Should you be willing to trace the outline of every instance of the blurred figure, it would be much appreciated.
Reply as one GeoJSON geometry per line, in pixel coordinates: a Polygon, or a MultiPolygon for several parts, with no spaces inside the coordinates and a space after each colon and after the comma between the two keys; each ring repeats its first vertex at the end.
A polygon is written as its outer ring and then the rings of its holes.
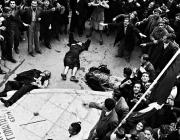
{"type": "Polygon", "coordinates": [[[102,34],[103,30],[103,26],[98,23],[104,23],[104,9],[107,8],[107,9],[109,8],[108,1],[104,0],[95,0],[93,1],[89,3],[88,2],[88,6],[90,6],[94,7],[93,13],[91,15],[91,22],[90,33],[86,36],[88,37],[92,36],[93,29],[94,30],[95,30],[99,32],[100,36],[99,42],[101,46],[102,44],[103,46],[103,38],[102,34]]]}

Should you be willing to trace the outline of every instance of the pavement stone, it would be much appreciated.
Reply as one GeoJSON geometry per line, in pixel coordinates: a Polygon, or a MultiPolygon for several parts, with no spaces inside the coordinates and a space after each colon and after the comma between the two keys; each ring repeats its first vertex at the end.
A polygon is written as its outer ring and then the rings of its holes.
{"type": "MultiPolygon", "coordinates": [[[[92,91],[86,84],[84,81],[84,76],[90,67],[94,66],[98,66],[101,64],[107,64],[109,69],[111,70],[111,74],[120,77],[121,79],[123,78],[122,71],[125,66],[135,67],[139,66],[139,48],[135,48],[130,63],[126,63],[125,59],[119,58],[115,58],[117,51],[117,47],[113,47],[114,36],[110,36],[108,37],[104,35],[104,45],[100,46],[97,39],[99,36],[95,33],[92,38],[92,43],[88,51],[84,52],[80,55],[81,67],[77,74],[79,81],[78,83],[74,83],[69,80],[72,71],[69,71],[66,81],[61,80],[60,74],[63,70],[63,59],[65,54],[69,49],[67,45],[68,40],[68,36],[61,36],[61,41],[52,40],[52,49],[50,50],[44,47],[41,43],[42,55],[36,53],[34,57],[29,56],[27,52],[27,41],[22,42],[20,45],[20,54],[18,55],[13,52],[14,58],[19,61],[25,58],[25,62],[16,70],[15,74],[19,73],[23,71],[35,68],[43,71],[45,69],[50,70],[52,74],[48,88],[50,92],[41,92],[37,91],[26,95],[15,104],[7,109],[11,111],[16,121],[16,127],[21,129],[21,133],[15,135],[20,139],[16,140],[23,140],[25,134],[26,140],[46,140],[50,139],[57,140],[69,140],[68,128],[71,123],[80,120],[82,123],[82,139],[87,137],[89,132],[98,120],[100,114],[100,110],[83,108],[82,103],[91,101],[102,102],[105,98],[110,97],[110,93],[100,93],[92,91]],[[58,89],[56,93],[54,89],[58,89]]],[[[5,62],[6,66],[11,69],[15,67],[18,64],[13,64],[9,62],[5,62]]],[[[86,39],[84,36],[80,38],[76,34],[74,39],[85,41],[86,39]]],[[[0,103],[0,110],[5,109],[2,103],[0,103]]],[[[1,66],[4,70],[8,71],[8,68],[1,66]]],[[[9,79],[10,80],[14,79],[12,75],[9,79]]],[[[0,81],[3,77],[0,74],[0,81]]],[[[3,85],[0,89],[1,91],[4,87],[3,85]]]]}

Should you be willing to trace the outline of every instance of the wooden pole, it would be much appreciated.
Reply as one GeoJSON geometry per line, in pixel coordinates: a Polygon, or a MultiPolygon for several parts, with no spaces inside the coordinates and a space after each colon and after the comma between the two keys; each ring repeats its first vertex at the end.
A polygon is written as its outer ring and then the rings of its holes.
{"type": "Polygon", "coordinates": [[[131,114],[141,102],[144,98],[145,100],[145,97],[152,89],[157,83],[162,76],[169,67],[171,65],[178,55],[180,55],[180,49],[178,49],[178,50],[171,59],[160,73],[153,82],[150,86],[138,101],[129,112],[124,118],[115,130],[116,132],[117,128],[121,127],[121,126],[131,114]]]}

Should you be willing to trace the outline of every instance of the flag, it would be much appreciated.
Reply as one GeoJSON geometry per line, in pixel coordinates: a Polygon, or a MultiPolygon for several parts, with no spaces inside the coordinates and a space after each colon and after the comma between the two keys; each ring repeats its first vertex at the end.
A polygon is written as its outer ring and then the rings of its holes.
{"type": "Polygon", "coordinates": [[[149,100],[150,98],[150,102],[158,102],[156,103],[161,104],[165,103],[168,97],[169,96],[173,86],[174,86],[176,79],[177,76],[180,71],[180,54],[179,54],[166,71],[155,86],[152,90],[151,94],[149,100]]]}
{"type": "MultiPolygon", "coordinates": [[[[173,57],[167,65],[167,70],[165,67],[164,70],[161,72],[163,73],[157,84],[156,84],[152,90],[151,94],[149,98],[150,102],[149,107],[146,108],[142,110],[136,112],[132,112],[129,116],[125,116],[127,117],[127,120],[126,121],[129,126],[132,126],[138,122],[142,120],[149,120],[158,110],[162,108],[162,107],[166,101],[171,92],[173,86],[174,86],[176,79],[176,78],[180,71],[180,50],[178,50],[177,55],[174,55],[173,57]],[[169,64],[170,62],[170,66],[169,64]],[[165,69],[165,73],[164,71],[165,69]]],[[[158,78],[160,76],[159,74],[158,78]]]]}
{"type": "Polygon", "coordinates": [[[148,123],[149,123],[148,120],[150,120],[151,117],[159,110],[164,106],[162,105],[160,105],[156,102],[149,104],[148,107],[145,108],[139,111],[138,111],[131,113],[127,119],[125,124],[124,125],[127,130],[129,129],[129,130],[133,127],[139,122],[143,120],[147,122],[148,123]]]}

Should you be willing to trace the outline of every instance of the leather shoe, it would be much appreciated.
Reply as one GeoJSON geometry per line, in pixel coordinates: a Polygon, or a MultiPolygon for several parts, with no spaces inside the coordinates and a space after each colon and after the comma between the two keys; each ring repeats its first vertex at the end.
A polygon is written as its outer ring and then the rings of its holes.
{"type": "Polygon", "coordinates": [[[9,102],[6,100],[2,98],[0,100],[3,104],[4,102],[4,106],[7,107],[11,106],[9,102]]]}
{"type": "Polygon", "coordinates": [[[29,53],[30,56],[35,57],[33,53],[29,53]]]}
{"type": "Polygon", "coordinates": [[[14,53],[19,54],[19,49],[17,48],[13,50],[16,52],[14,53]]]}
{"type": "Polygon", "coordinates": [[[18,62],[13,58],[8,58],[7,60],[13,63],[14,63],[18,62]]]}
{"type": "Polygon", "coordinates": [[[63,74],[62,72],[61,76],[63,80],[66,80],[66,74],[63,74]]]}
{"type": "Polygon", "coordinates": [[[46,48],[51,49],[52,48],[50,44],[45,46],[48,47],[46,48]]]}
{"type": "Polygon", "coordinates": [[[75,76],[71,76],[70,81],[77,82],[79,81],[75,76]]]}
{"type": "Polygon", "coordinates": [[[100,45],[103,45],[103,40],[101,40],[99,41],[100,45]]]}

